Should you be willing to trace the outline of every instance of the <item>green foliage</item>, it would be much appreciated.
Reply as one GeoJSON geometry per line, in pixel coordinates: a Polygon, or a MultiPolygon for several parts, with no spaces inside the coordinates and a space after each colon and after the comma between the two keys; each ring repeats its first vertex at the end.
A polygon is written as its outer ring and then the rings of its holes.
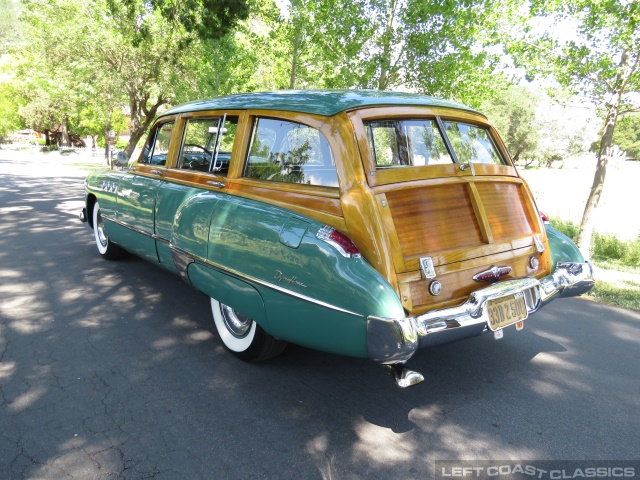
{"type": "Polygon", "coordinates": [[[620,119],[615,130],[612,143],[620,148],[626,154],[629,159],[640,160],[640,114],[630,114],[620,119]]]}
{"type": "MultiPolygon", "coordinates": [[[[151,16],[152,12],[159,12],[166,22],[187,32],[195,34],[201,40],[221,39],[235,27],[238,21],[246,19],[249,13],[249,6],[247,0],[152,0],[148,1],[132,0],[108,0],[109,9],[116,18],[125,18],[130,23],[136,23],[136,29],[131,39],[133,45],[138,46],[145,41],[149,41],[154,33],[154,27],[147,22],[151,16]]],[[[189,44],[194,39],[185,37],[182,42],[189,44]]]]}
{"type": "Polygon", "coordinates": [[[499,131],[514,161],[519,162],[526,166],[538,158],[539,132],[539,125],[536,118],[536,107],[539,101],[538,96],[528,88],[523,86],[514,86],[504,91],[500,97],[494,101],[485,103],[482,108],[487,114],[494,127],[499,131]]]}
{"type": "Polygon", "coordinates": [[[17,3],[11,0],[0,0],[0,55],[6,53],[7,49],[18,40],[20,36],[20,24],[18,20],[17,3]]]}
{"type": "Polygon", "coordinates": [[[598,260],[618,262],[627,265],[640,267],[640,234],[635,240],[627,241],[620,240],[616,235],[606,234],[600,234],[596,232],[594,235],[593,244],[594,252],[593,256],[594,260],[598,260]]]}
{"type": "MultiPolygon", "coordinates": [[[[621,265],[636,267],[640,267],[640,234],[635,240],[625,241],[614,235],[607,233],[603,234],[595,232],[593,236],[593,252],[592,259],[600,264],[605,263],[610,266],[621,265]]],[[[552,217],[550,220],[553,227],[570,238],[575,242],[577,239],[579,231],[579,225],[568,220],[563,220],[557,217],[552,217]]]]}
{"type": "Polygon", "coordinates": [[[19,113],[20,106],[23,101],[13,84],[8,81],[0,81],[0,138],[4,138],[10,132],[24,128],[25,124],[23,118],[19,113]]]}
{"type": "Polygon", "coordinates": [[[486,0],[410,0],[403,2],[392,0],[357,0],[346,2],[335,0],[293,0],[291,4],[289,17],[275,31],[278,54],[274,62],[291,74],[280,77],[292,87],[399,89],[410,89],[423,93],[457,99],[476,106],[487,96],[492,96],[499,85],[505,85],[505,79],[495,68],[499,55],[481,47],[496,44],[497,36],[493,35],[508,16],[506,3],[486,0]]]}
{"type": "Polygon", "coordinates": [[[634,310],[640,310],[640,284],[636,282],[630,281],[615,284],[597,280],[593,289],[586,296],[592,300],[634,310]]]}
{"type": "Polygon", "coordinates": [[[591,250],[591,242],[594,225],[594,212],[598,205],[605,184],[607,165],[614,155],[612,143],[618,116],[640,109],[640,1],[599,0],[533,0],[521,8],[525,14],[522,21],[514,23],[511,28],[506,28],[509,52],[514,56],[517,65],[526,67],[528,77],[545,77],[555,81],[563,90],[590,98],[601,112],[604,128],[598,145],[597,164],[592,185],[584,210],[578,243],[581,250],[587,252],[591,250]]]}
{"type": "Polygon", "coordinates": [[[579,231],[579,225],[569,220],[564,220],[558,217],[549,217],[550,222],[554,228],[562,233],[567,236],[575,242],[577,238],[579,231]]]}

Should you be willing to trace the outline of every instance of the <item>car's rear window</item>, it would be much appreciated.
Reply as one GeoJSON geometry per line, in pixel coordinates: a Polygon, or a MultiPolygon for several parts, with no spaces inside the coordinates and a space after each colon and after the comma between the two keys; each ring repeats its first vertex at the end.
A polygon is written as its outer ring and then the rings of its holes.
{"type": "Polygon", "coordinates": [[[439,120],[434,119],[389,119],[364,122],[370,148],[377,168],[388,168],[410,166],[424,166],[457,163],[485,163],[503,165],[507,164],[496,145],[487,128],[453,121],[443,121],[438,126],[439,120]]]}

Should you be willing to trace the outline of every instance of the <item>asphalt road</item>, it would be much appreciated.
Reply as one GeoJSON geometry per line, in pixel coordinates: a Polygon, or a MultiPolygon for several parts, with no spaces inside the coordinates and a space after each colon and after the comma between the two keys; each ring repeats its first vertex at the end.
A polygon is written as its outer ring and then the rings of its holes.
{"type": "Polygon", "coordinates": [[[425,375],[427,381],[408,389],[398,389],[381,367],[369,361],[344,358],[293,346],[275,360],[259,365],[241,363],[220,348],[210,315],[208,299],[162,269],[133,257],[116,263],[100,259],[90,230],[75,216],[82,203],[82,176],[75,168],[59,166],[55,157],[34,157],[29,162],[0,151],[0,479],[42,478],[273,479],[397,479],[432,478],[436,459],[640,459],[640,314],[579,299],[559,300],[529,319],[520,333],[510,328],[499,342],[489,335],[421,352],[410,365],[425,375]]]}

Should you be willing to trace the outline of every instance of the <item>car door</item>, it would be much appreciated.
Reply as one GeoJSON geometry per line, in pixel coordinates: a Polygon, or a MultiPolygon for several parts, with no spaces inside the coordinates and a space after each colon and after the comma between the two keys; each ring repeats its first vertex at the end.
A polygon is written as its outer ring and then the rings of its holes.
{"type": "Polygon", "coordinates": [[[196,116],[183,118],[184,130],[175,166],[166,170],[164,180],[158,190],[155,207],[155,240],[160,263],[167,269],[176,271],[174,256],[171,248],[204,258],[207,256],[209,222],[219,199],[225,196],[226,178],[239,120],[238,114],[216,113],[203,113],[196,116]]]}
{"type": "Polygon", "coordinates": [[[137,255],[148,260],[155,262],[159,262],[155,241],[155,208],[158,190],[163,182],[162,177],[165,171],[170,142],[175,123],[171,120],[158,125],[150,137],[140,162],[152,168],[137,169],[126,174],[119,183],[117,191],[117,197],[116,216],[118,223],[125,227],[119,235],[127,238],[119,238],[119,243],[137,255]]]}

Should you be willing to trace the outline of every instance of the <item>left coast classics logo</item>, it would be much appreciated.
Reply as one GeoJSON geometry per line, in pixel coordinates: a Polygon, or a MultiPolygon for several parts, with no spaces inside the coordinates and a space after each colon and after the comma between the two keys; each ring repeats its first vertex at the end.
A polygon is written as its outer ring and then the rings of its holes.
{"type": "Polygon", "coordinates": [[[275,273],[275,277],[278,281],[283,282],[285,282],[289,284],[294,284],[300,286],[304,288],[307,288],[307,286],[296,279],[298,278],[294,276],[292,277],[286,277],[280,270],[276,270],[275,273]]]}

